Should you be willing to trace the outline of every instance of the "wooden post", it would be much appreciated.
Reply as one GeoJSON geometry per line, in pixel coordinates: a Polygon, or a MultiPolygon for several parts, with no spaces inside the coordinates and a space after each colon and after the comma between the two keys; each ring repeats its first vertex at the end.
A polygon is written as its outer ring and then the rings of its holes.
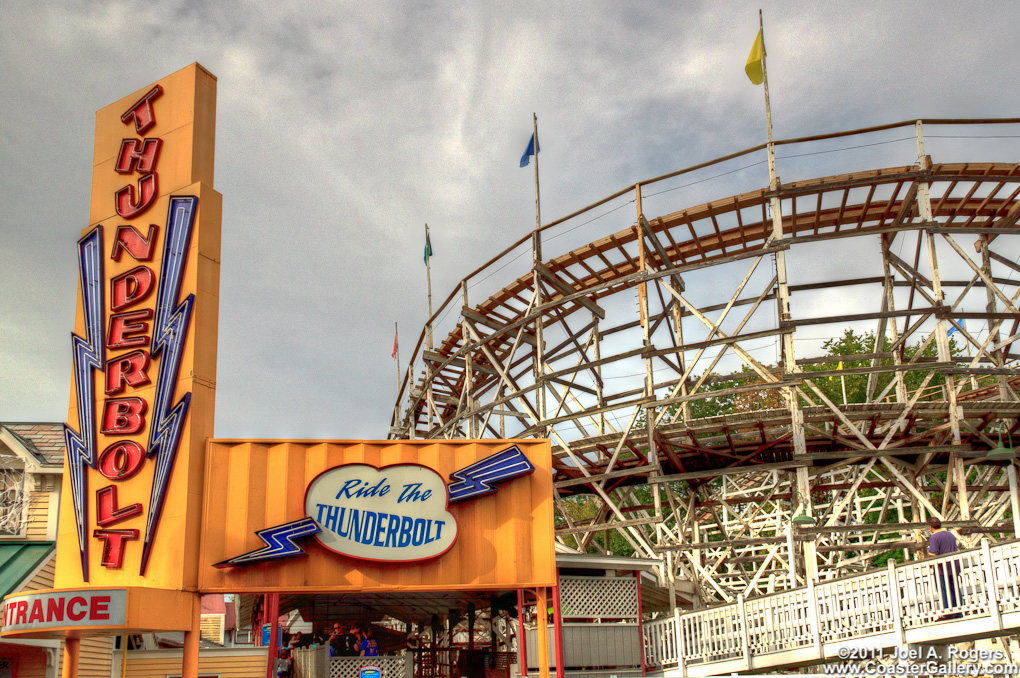
{"type": "Polygon", "coordinates": [[[468,653],[473,652],[474,648],[474,629],[476,613],[476,607],[474,602],[469,602],[467,610],[468,649],[468,653]]]}
{"type": "Polygon", "coordinates": [[[536,611],[537,647],[539,678],[549,678],[549,671],[550,661],[548,637],[548,623],[547,619],[548,599],[546,588],[540,587],[535,590],[536,596],[536,611]]]}
{"type": "Polygon", "coordinates": [[[787,525],[786,534],[788,554],[789,559],[788,566],[788,572],[790,587],[792,589],[796,588],[796,554],[792,522],[787,525]]]}
{"type": "Polygon", "coordinates": [[[523,590],[517,589],[518,613],[518,648],[521,676],[527,678],[527,668],[526,633],[523,625],[524,609],[524,594],[523,590]]]}
{"type": "Polygon", "coordinates": [[[64,648],[62,666],[62,678],[77,678],[79,671],[79,660],[80,638],[67,636],[64,640],[64,648]]]}
{"type": "MultiPolygon", "coordinates": [[[[635,187],[637,218],[635,231],[638,236],[639,252],[639,267],[642,272],[647,271],[647,255],[645,237],[642,225],[644,219],[641,186],[639,182],[635,187]]],[[[655,438],[655,406],[645,406],[647,446],[646,464],[655,468],[659,464],[655,438]]],[[[643,345],[646,349],[651,348],[649,308],[647,282],[642,281],[638,286],[640,319],[643,335],[643,345]]],[[[654,399],[654,379],[652,358],[648,356],[645,360],[645,379],[644,396],[650,401],[654,399]]],[[[652,485],[654,514],[657,518],[662,515],[661,498],[661,485],[652,485]]],[[[656,542],[660,539],[662,534],[662,526],[658,521],[655,525],[656,542]]],[[[648,475],[653,477],[659,474],[653,469],[648,475]]]]}
{"type": "MultiPolygon", "coordinates": [[[[989,247],[989,234],[982,234],[975,245],[980,251],[982,259],[981,267],[988,279],[992,279],[991,262],[989,247]]],[[[988,313],[993,314],[997,312],[997,302],[995,292],[987,284],[985,285],[987,302],[986,309],[988,313]]],[[[1006,375],[1000,373],[997,377],[1000,399],[1008,402],[1010,398],[1006,375]]],[[[989,321],[990,336],[988,340],[990,345],[994,346],[998,345],[1000,336],[999,325],[989,321]]],[[[988,354],[993,358],[995,367],[1000,369],[1004,368],[1003,349],[994,350],[988,354]]]]}
{"type": "Polygon", "coordinates": [[[270,626],[269,645],[267,651],[267,663],[266,674],[267,678],[275,678],[275,660],[278,652],[279,638],[279,593],[269,593],[264,595],[264,602],[263,607],[264,611],[263,624],[268,619],[270,626]]]}
{"type": "Polygon", "coordinates": [[[1007,465],[1007,471],[1009,486],[1011,510],[1014,529],[1014,535],[1020,535],[1020,489],[1018,489],[1017,467],[1011,462],[1007,465]]]}
{"type": "MultiPolygon", "coordinates": [[[[603,394],[602,367],[599,361],[601,360],[600,347],[601,338],[599,328],[599,317],[596,313],[592,312],[592,342],[596,397],[596,407],[599,408],[596,425],[599,436],[605,434],[606,421],[605,417],[605,413],[602,409],[605,405],[603,394]]],[[[600,461],[605,458],[604,454],[600,449],[599,454],[600,461]]]]}
{"type": "Polygon", "coordinates": [[[807,580],[808,588],[808,614],[809,624],[812,632],[814,645],[816,652],[820,658],[822,657],[821,636],[821,632],[818,615],[817,594],[815,581],[812,577],[807,580]]]}
{"type": "Polygon", "coordinates": [[[201,637],[201,599],[200,595],[195,595],[192,603],[193,609],[192,613],[191,628],[184,633],[182,668],[182,678],[197,678],[199,666],[199,645],[201,637]]]}
{"type": "Polygon", "coordinates": [[[745,600],[743,594],[738,594],[737,598],[737,602],[740,624],[740,634],[743,658],[745,663],[745,670],[750,671],[751,667],[751,660],[749,638],[749,632],[747,620],[745,600]]]}
{"type": "MultiPolygon", "coordinates": [[[[942,287],[935,244],[935,236],[929,226],[925,231],[929,260],[933,305],[940,306],[944,304],[945,297],[942,287]]],[[[958,409],[954,377],[947,373],[944,377],[948,404],[948,417],[954,445],[961,445],[960,420],[960,410],[958,409]]],[[[935,336],[939,362],[951,362],[951,357],[948,334],[948,321],[943,317],[936,321],[935,336]]],[[[919,179],[916,198],[921,222],[929,225],[933,221],[928,182],[919,179]]],[[[922,123],[919,119],[915,124],[918,163],[922,170],[930,170],[929,160],[925,153],[922,123]]],[[[966,480],[960,482],[961,517],[964,521],[970,519],[969,507],[966,494],[966,480]]],[[[961,472],[963,467],[961,459],[956,469],[961,472]]]]}
{"type": "Polygon", "coordinates": [[[641,675],[645,676],[647,672],[645,646],[645,640],[643,634],[642,596],[641,583],[641,571],[635,570],[637,601],[637,623],[639,642],[639,647],[641,662],[641,675]]]}
{"type": "MultiPolygon", "coordinates": [[[[468,416],[467,436],[471,439],[477,439],[474,401],[472,395],[472,385],[473,379],[471,353],[467,350],[464,355],[465,366],[464,379],[464,406],[468,416]]],[[[462,340],[466,348],[471,340],[470,331],[467,318],[462,318],[462,340]]],[[[468,308],[468,292],[467,279],[461,281],[462,305],[468,308]]]]}
{"type": "MultiPolygon", "coordinates": [[[[533,253],[533,283],[535,291],[535,308],[539,307],[543,302],[540,273],[537,266],[542,263],[540,200],[539,175],[539,140],[537,130],[537,114],[533,114],[533,126],[535,181],[536,224],[532,239],[533,253]]],[[[533,367],[535,383],[539,386],[536,390],[536,407],[538,411],[540,435],[547,435],[546,428],[543,423],[547,415],[546,408],[545,387],[542,379],[544,371],[544,359],[543,316],[540,312],[535,321],[536,344],[534,350],[534,362],[533,367]]]]}
{"type": "MultiPolygon", "coordinates": [[[[809,472],[805,466],[796,469],[797,490],[801,497],[806,515],[813,518],[813,503],[810,488],[809,472]]],[[[811,539],[803,542],[804,571],[806,579],[818,579],[815,542],[811,539]]]]}
{"type": "MultiPolygon", "coordinates": [[[[981,540],[980,559],[984,568],[984,572],[986,583],[986,597],[990,615],[995,624],[996,630],[1003,631],[1002,611],[998,599],[998,593],[994,569],[990,552],[989,539],[986,537],[981,540]]],[[[958,582],[957,587],[961,586],[958,582]]]]}
{"type": "Polygon", "coordinates": [[[686,651],[683,632],[683,626],[681,620],[681,614],[679,608],[674,611],[674,622],[677,641],[678,663],[681,669],[683,678],[688,678],[686,658],[686,651]]]}
{"type": "MultiPolygon", "coordinates": [[[[766,243],[772,245],[781,243],[783,236],[781,204],[778,194],[780,182],[776,169],[766,64],[766,59],[763,55],[762,63],[767,129],[767,150],[771,197],[770,204],[772,223],[772,231],[766,243]]],[[[806,455],[807,451],[803,417],[795,387],[785,387],[784,394],[790,413],[794,456],[806,455]]],[[[778,315],[779,323],[788,322],[792,319],[787,273],[785,249],[775,252],[778,315]]],[[[796,363],[794,333],[785,333],[782,337],[782,366],[784,379],[801,371],[796,363]]],[[[817,572],[816,556],[813,542],[805,542],[804,558],[813,562],[805,562],[805,572],[817,572]]],[[[761,10],[759,14],[763,48],[765,43],[761,10]]],[[[790,552],[791,562],[794,558],[794,551],[791,546],[790,552]]],[[[796,587],[794,578],[790,585],[796,587]]],[[[790,566],[793,577],[793,562],[790,566]]],[[[789,538],[792,546],[792,532],[789,538]]]]}
{"type": "Polygon", "coordinates": [[[556,678],[565,678],[565,670],[563,636],[562,613],[560,602],[560,596],[559,585],[552,587],[551,591],[553,600],[554,616],[554,643],[556,658],[556,678]]]}
{"type": "Polygon", "coordinates": [[[887,563],[887,569],[890,593],[890,604],[892,608],[892,613],[895,633],[896,633],[899,645],[906,645],[905,633],[902,616],[902,600],[896,570],[896,562],[890,559],[887,563]]]}

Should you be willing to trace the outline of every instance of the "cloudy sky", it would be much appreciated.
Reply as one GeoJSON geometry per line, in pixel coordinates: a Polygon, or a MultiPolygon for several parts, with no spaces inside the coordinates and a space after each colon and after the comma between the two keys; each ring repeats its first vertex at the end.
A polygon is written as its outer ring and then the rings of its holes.
{"type": "MultiPolygon", "coordinates": [[[[444,299],[461,278],[534,226],[534,174],[517,166],[537,112],[540,125],[543,220],[548,221],[640,180],[763,142],[762,89],[751,86],[742,71],[763,7],[776,138],[815,134],[921,117],[1009,117],[1020,111],[1020,53],[1015,48],[1020,5],[1014,2],[783,3],[603,2],[515,3],[365,2],[33,2],[10,0],[0,5],[0,202],[0,421],[62,421],[66,416],[76,284],[75,243],[88,217],[94,111],[196,60],[218,77],[216,188],[224,197],[216,435],[223,437],[385,438],[396,386],[390,350],[395,320],[408,352],[425,322],[424,223],[432,228],[434,294],[444,299]]],[[[646,209],[651,216],[766,184],[768,175],[761,169],[740,187],[723,178],[646,209]]],[[[965,149],[972,161],[1017,160],[1016,148],[987,143],[965,149]]],[[[626,226],[628,215],[586,228],[583,241],[626,226]]],[[[887,164],[910,164],[913,146],[896,147],[887,164]]],[[[801,164],[779,172],[813,177],[814,167],[801,164]]],[[[508,268],[500,285],[524,272],[508,268]]],[[[824,174],[844,171],[829,162],[824,174]]]]}

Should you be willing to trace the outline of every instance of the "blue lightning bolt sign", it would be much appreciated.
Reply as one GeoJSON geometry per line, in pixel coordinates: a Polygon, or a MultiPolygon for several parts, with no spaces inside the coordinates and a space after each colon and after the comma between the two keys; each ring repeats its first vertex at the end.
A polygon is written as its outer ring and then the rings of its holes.
{"type": "Polygon", "coordinates": [[[94,403],[94,371],[104,371],[104,285],[102,255],[103,251],[102,228],[96,227],[78,241],[78,254],[83,314],[85,322],[85,338],[72,334],[73,360],[73,372],[76,389],[80,432],[76,432],[68,425],[64,425],[67,465],[78,536],[84,582],[89,580],[87,530],[86,467],[94,467],[96,460],[96,419],[94,403]]]}
{"type": "Polygon", "coordinates": [[[449,499],[451,503],[477,497],[497,491],[495,485],[516,477],[534,472],[535,468],[519,448],[515,445],[451,474],[451,479],[457,481],[448,485],[449,499]]]}
{"type": "Polygon", "coordinates": [[[322,530],[313,518],[307,517],[302,519],[257,531],[256,534],[267,546],[231,559],[214,564],[214,567],[221,568],[251,564],[305,553],[305,551],[292,540],[312,535],[322,530]]]}
{"type": "Polygon", "coordinates": [[[144,576],[153,541],[165,500],[166,489],[174,466],[180,435],[189,406],[191,394],[186,392],[176,404],[173,400],[181,359],[194,305],[194,295],[189,294],[178,306],[178,298],[196,213],[197,198],[193,196],[170,198],[160,278],[157,295],[150,356],[161,357],[154,400],[147,455],[156,459],[152,488],[144,537],[140,574],[144,576]]]}
{"type": "MultiPolygon", "coordinates": [[[[451,474],[452,483],[446,486],[446,497],[440,497],[440,503],[464,501],[496,492],[499,484],[534,471],[535,467],[518,447],[514,445],[451,474]]],[[[327,534],[324,529],[336,531],[338,524],[344,525],[343,513],[339,517],[331,510],[336,507],[321,505],[319,512],[319,521],[325,516],[325,528],[310,515],[302,519],[255,532],[267,546],[215,564],[220,569],[304,554],[304,550],[292,541],[297,538],[319,533],[327,534]]],[[[362,506],[361,513],[364,517],[365,535],[360,541],[387,548],[391,543],[398,548],[407,547],[405,542],[428,542],[434,520],[416,519],[414,523],[423,523],[419,534],[417,526],[412,529],[412,519],[396,518],[394,513],[377,513],[362,506]],[[367,528],[371,520],[372,528],[367,528]]],[[[382,478],[374,489],[359,492],[352,489],[357,480],[348,480],[337,495],[338,500],[344,493],[367,497],[386,496],[390,488],[382,489],[388,478],[382,478]]],[[[421,483],[411,483],[392,493],[399,496],[398,504],[411,494],[411,501],[418,497],[414,488],[422,489],[421,483]]],[[[421,468],[414,465],[393,465],[380,470],[368,468],[379,473],[386,471],[394,473],[403,468],[421,468]]],[[[353,464],[335,468],[319,476],[346,469],[365,465],[353,464]]],[[[349,525],[352,530],[359,519],[355,517],[349,525]]],[[[420,496],[422,500],[429,498],[429,493],[423,492],[420,496]]],[[[439,477],[439,491],[442,492],[442,481],[439,477]]],[[[438,539],[440,533],[437,526],[435,535],[438,539]]],[[[357,517],[358,508],[351,512],[357,517]]],[[[418,511],[426,511],[421,505],[418,511]]]]}

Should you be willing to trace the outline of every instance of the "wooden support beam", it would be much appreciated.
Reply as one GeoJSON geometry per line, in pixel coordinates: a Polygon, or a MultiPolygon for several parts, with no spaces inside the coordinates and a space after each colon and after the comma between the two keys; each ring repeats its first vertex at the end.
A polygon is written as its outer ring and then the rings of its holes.
{"type": "MultiPolygon", "coordinates": [[[[440,364],[449,360],[449,364],[462,368],[466,368],[466,361],[462,358],[451,358],[435,352],[425,351],[422,354],[424,359],[433,363],[440,364]]],[[[493,375],[498,375],[497,371],[491,367],[479,364],[473,361],[471,367],[473,371],[478,371],[493,375]]]]}
{"type": "Polygon", "coordinates": [[[694,480],[719,476],[741,474],[752,472],[778,470],[787,470],[812,465],[807,461],[789,461],[783,462],[743,465],[745,466],[723,468],[661,476],[647,479],[649,483],[664,483],[694,480]]]}
{"type": "MultiPolygon", "coordinates": [[[[673,268],[673,263],[659,240],[644,215],[640,215],[639,220],[643,235],[651,243],[663,266],[669,268],[673,268]]],[[[686,285],[679,273],[672,276],[675,286],[683,293],[686,289],[686,285]]]]}
{"type": "MultiPolygon", "coordinates": [[[[565,297],[575,295],[579,290],[561,280],[556,274],[543,264],[539,263],[535,263],[535,270],[553,287],[565,297]]],[[[606,315],[605,311],[593,301],[585,296],[579,296],[571,299],[584,306],[601,319],[605,319],[606,315]]]]}
{"type": "Polygon", "coordinates": [[[555,535],[568,535],[610,530],[651,524],[661,522],[661,516],[627,520],[622,520],[614,521],[598,524],[587,525],[570,528],[556,528],[555,535]]]}
{"type": "MultiPolygon", "coordinates": [[[[497,320],[490,318],[483,314],[479,313],[464,305],[461,310],[462,315],[466,318],[476,323],[495,330],[503,329],[504,324],[497,320]]],[[[533,333],[523,332],[520,340],[533,346],[537,346],[537,341],[533,333]]],[[[507,336],[507,340],[511,339],[507,336]]]]}
{"type": "Polygon", "coordinates": [[[601,474],[594,474],[590,476],[574,478],[554,482],[554,488],[559,488],[590,484],[608,479],[626,477],[637,475],[646,474],[658,468],[658,466],[648,465],[643,465],[635,467],[626,468],[601,474]]]}
{"type": "Polygon", "coordinates": [[[838,323],[843,324],[856,321],[917,315],[937,314],[941,312],[950,313],[951,309],[947,306],[934,306],[934,307],[866,313],[803,319],[793,319],[779,323],[780,328],[795,327],[808,325],[829,324],[838,323]]]}

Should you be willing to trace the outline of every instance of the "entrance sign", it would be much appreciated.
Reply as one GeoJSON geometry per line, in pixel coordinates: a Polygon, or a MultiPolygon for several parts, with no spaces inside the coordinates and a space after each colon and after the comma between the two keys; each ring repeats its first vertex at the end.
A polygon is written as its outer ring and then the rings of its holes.
{"type": "Polygon", "coordinates": [[[379,469],[361,464],[350,464],[324,471],[312,481],[307,490],[305,508],[307,515],[314,518],[321,529],[314,537],[326,548],[340,554],[367,560],[402,562],[422,560],[439,556],[450,549],[457,537],[457,522],[448,509],[447,487],[441,476],[428,467],[407,464],[390,466],[379,469]]]}
{"type": "Polygon", "coordinates": [[[212,436],[215,395],[220,246],[221,196],[213,189],[216,91],[216,77],[195,63],[138,90],[96,112],[90,211],[78,244],[78,300],[68,364],[72,374],[69,409],[64,432],[66,451],[59,515],[53,591],[9,595],[4,601],[3,636],[105,633],[119,629],[191,631],[198,603],[199,548],[206,441],[212,436]]]}
{"type": "Polygon", "coordinates": [[[32,594],[5,600],[2,612],[4,630],[34,630],[70,626],[89,627],[100,626],[104,627],[124,625],[126,620],[127,590],[86,590],[75,591],[51,591],[32,594]]]}
{"type": "Polygon", "coordinates": [[[58,588],[143,586],[150,589],[195,590],[199,549],[194,535],[200,521],[204,443],[212,435],[216,358],[221,198],[212,188],[216,78],[195,63],[96,112],[90,224],[79,242],[79,301],[71,352],[72,392],[65,433],[66,458],[58,536],[55,584],[58,588]]]}

